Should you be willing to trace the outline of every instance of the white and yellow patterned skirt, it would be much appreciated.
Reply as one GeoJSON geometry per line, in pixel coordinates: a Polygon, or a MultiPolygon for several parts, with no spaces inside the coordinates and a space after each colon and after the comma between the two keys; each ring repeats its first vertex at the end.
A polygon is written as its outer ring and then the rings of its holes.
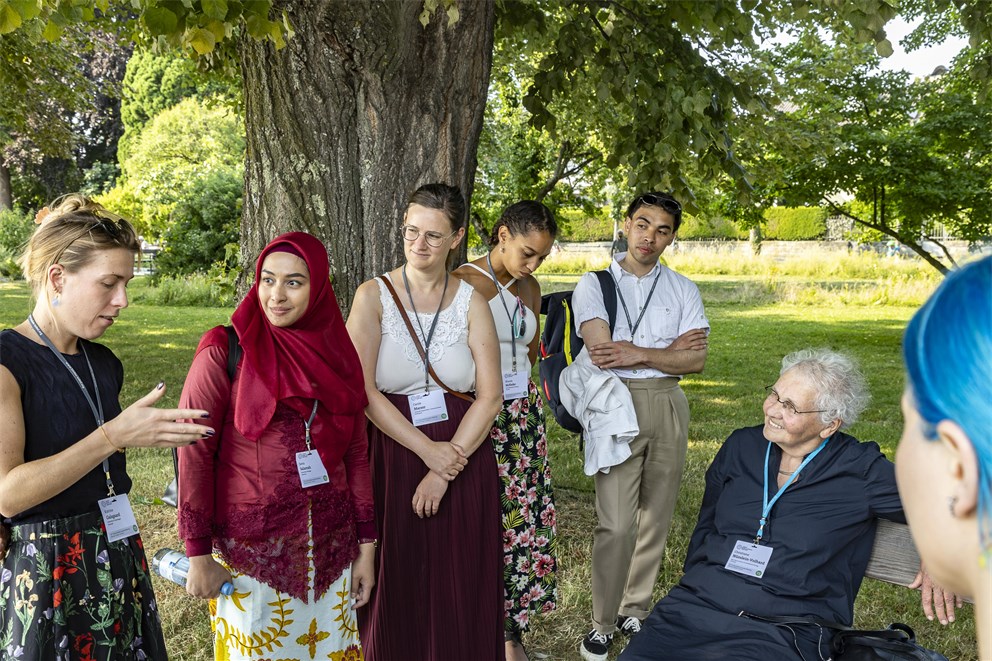
{"type": "MultiPolygon", "coordinates": [[[[233,593],[210,602],[211,626],[214,636],[214,661],[311,661],[316,659],[338,661],[363,661],[355,612],[350,607],[350,588],[351,570],[349,566],[318,601],[310,589],[309,603],[277,591],[270,586],[249,576],[232,571],[233,593]]],[[[215,555],[216,560],[227,566],[219,556],[215,555]]]]}

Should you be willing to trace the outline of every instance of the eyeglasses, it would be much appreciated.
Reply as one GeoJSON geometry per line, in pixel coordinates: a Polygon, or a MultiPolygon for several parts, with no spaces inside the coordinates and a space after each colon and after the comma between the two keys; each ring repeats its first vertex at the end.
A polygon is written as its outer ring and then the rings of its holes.
{"type": "Polygon", "coordinates": [[[764,387],[767,393],[766,400],[773,397],[775,398],[785,412],[790,415],[794,415],[826,412],[826,410],[815,410],[801,411],[797,409],[793,402],[789,400],[783,401],[772,385],[764,387]]]}
{"type": "Polygon", "coordinates": [[[409,225],[402,225],[401,232],[404,239],[409,242],[414,242],[423,234],[428,245],[432,247],[440,247],[445,240],[453,236],[458,231],[456,230],[447,235],[443,235],[437,232],[431,231],[422,232],[419,228],[409,225]]]}

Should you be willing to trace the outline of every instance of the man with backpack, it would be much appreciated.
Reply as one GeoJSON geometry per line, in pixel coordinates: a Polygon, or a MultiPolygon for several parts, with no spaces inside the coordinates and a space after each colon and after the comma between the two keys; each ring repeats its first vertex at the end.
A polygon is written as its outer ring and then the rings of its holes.
{"type": "Polygon", "coordinates": [[[697,285],[658,262],[662,253],[673,242],[682,218],[681,205],[667,193],[646,193],[635,198],[627,210],[624,228],[630,249],[615,256],[609,271],[619,307],[613,327],[604,297],[603,280],[590,272],[581,278],[572,295],[575,325],[595,366],[613,372],[629,388],[640,433],[630,443],[631,456],[622,463],[595,475],[598,525],[594,533],[592,564],[593,628],[580,645],[581,656],[588,661],[605,661],[615,632],[635,634],[652,607],[652,591],[663,554],[674,510],[686,454],[689,414],[687,399],[678,384],[682,375],[702,372],[707,354],[709,326],[697,285]]]}

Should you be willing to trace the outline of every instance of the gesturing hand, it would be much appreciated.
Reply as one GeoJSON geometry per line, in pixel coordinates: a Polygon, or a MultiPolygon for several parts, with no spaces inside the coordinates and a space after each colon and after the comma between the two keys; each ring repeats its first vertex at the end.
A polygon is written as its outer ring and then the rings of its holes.
{"type": "Polygon", "coordinates": [[[165,393],[165,383],[160,383],[156,388],[124,410],[121,414],[104,425],[104,430],[112,445],[118,448],[133,447],[174,447],[190,445],[199,439],[212,435],[215,431],[210,427],[193,423],[177,422],[183,419],[207,418],[209,414],[206,410],[190,409],[161,409],[153,407],[165,393]]]}

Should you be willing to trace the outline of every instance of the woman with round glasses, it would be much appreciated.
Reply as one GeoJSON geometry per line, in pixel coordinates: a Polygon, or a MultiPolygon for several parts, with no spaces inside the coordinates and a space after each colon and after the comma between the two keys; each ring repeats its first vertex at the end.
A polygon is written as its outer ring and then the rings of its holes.
{"type": "Polygon", "coordinates": [[[500,509],[495,455],[487,437],[502,402],[498,339],[488,304],[469,284],[448,275],[448,258],[464,237],[465,201],[457,187],[431,183],[418,189],[410,198],[401,229],[406,259],[401,266],[358,287],[347,326],[363,366],[368,404],[370,457],[379,539],[376,585],[369,604],[358,612],[364,655],[367,661],[469,659],[485,661],[503,659],[500,509]]]}
{"type": "Polygon", "coordinates": [[[38,224],[19,262],[37,301],[26,321],[0,334],[0,511],[12,528],[0,578],[0,657],[7,659],[97,659],[101,661],[167,658],[156,601],[138,527],[127,496],[133,485],[126,469],[125,448],[185,446],[214,433],[210,427],[176,421],[207,415],[199,409],[157,409],[152,406],[165,394],[164,382],[122,412],[119,397],[123,382],[123,366],[111,350],[97,342],[128,304],[126,287],[131,278],[138,241],[132,226],[81,195],[69,195],[38,213],[38,224]]]}
{"type": "Polygon", "coordinates": [[[973,597],[980,659],[992,659],[992,257],[986,257],[950,274],[909,323],[902,346],[908,379],[902,401],[905,424],[897,455],[897,477],[915,541],[923,559],[935,578],[954,590],[973,597]]]}
{"type": "MultiPolygon", "coordinates": [[[[905,522],[895,482],[894,466],[873,442],[861,442],[841,430],[855,422],[870,398],[865,380],[848,356],[820,348],[786,355],[778,381],[768,389],[763,405],[764,425],[734,431],[721,447],[707,471],[705,490],[697,524],[691,538],[681,581],[656,606],[620,657],[624,661],[700,659],[820,659],[829,657],[831,631],[809,622],[810,616],[851,625],[853,605],[871,554],[877,518],[905,522]],[[788,625],[777,623],[774,618],[792,618],[788,625]]],[[[939,596],[934,589],[923,601],[939,596]]]]}
{"type": "Polygon", "coordinates": [[[506,659],[510,661],[527,659],[521,640],[533,614],[552,611],[556,604],[556,517],[548,458],[543,403],[537,387],[530,378],[539,343],[540,286],[533,275],[550,253],[557,233],[557,225],[551,211],[537,201],[520,201],[507,208],[493,228],[489,241],[491,249],[486,255],[457,269],[454,274],[466,281],[488,300],[499,337],[503,394],[503,406],[489,434],[499,467],[503,530],[503,571],[505,610],[504,622],[506,659]]]}

